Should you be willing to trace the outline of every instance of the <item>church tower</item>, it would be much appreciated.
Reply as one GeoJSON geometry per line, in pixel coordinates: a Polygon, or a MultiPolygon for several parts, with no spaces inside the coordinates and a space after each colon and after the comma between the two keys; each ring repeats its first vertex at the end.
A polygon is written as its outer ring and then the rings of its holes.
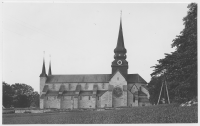
{"type": "Polygon", "coordinates": [[[47,76],[45,66],[45,60],[43,59],[42,73],[41,73],[39,77],[40,77],[40,94],[42,94],[42,89],[43,89],[46,82],[47,76]]]}
{"type": "Polygon", "coordinates": [[[115,72],[119,70],[124,77],[126,78],[128,73],[128,62],[126,60],[126,52],[127,52],[124,46],[124,42],[122,28],[122,22],[120,18],[120,25],[118,37],[117,45],[115,49],[114,50],[115,55],[114,56],[114,61],[113,61],[111,66],[112,68],[112,75],[116,73],[115,72]]]}

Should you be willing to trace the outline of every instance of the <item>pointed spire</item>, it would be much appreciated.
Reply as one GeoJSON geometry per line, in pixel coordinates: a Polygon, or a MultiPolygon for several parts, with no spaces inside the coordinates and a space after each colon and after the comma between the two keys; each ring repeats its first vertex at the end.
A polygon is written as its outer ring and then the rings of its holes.
{"type": "MultiPolygon", "coordinates": [[[[40,77],[47,77],[45,66],[45,61],[43,57],[43,61],[42,72],[40,75],[40,77]]],[[[45,55],[45,52],[44,53],[45,55]]]]}
{"type": "Polygon", "coordinates": [[[48,75],[52,75],[51,68],[51,56],[50,54],[50,59],[49,68],[48,75]]]}
{"type": "Polygon", "coordinates": [[[124,46],[124,42],[122,28],[122,10],[121,12],[120,21],[120,25],[118,37],[117,45],[115,49],[114,50],[115,53],[126,53],[126,50],[124,46]]]}

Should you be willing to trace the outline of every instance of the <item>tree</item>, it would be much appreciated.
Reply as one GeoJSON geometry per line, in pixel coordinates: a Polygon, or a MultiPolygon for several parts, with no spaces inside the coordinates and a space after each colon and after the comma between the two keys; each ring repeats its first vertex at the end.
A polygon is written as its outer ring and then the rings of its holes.
{"type": "Polygon", "coordinates": [[[3,83],[3,106],[7,108],[11,107],[13,99],[14,91],[13,93],[12,87],[8,84],[4,82],[3,83]]]}
{"type": "Polygon", "coordinates": [[[30,107],[32,105],[34,107],[39,107],[39,96],[38,92],[34,91],[34,89],[30,86],[29,85],[16,83],[17,84],[10,85],[4,82],[3,83],[3,104],[5,107],[9,107],[13,106],[14,107],[21,108],[30,107]]]}
{"type": "Polygon", "coordinates": [[[149,99],[151,104],[157,104],[158,99],[161,87],[162,81],[161,77],[152,77],[150,83],[149,81],[148,87],[150,94],[150,99],[149,99]]]}
{"type": "Polygon", "coordinates": [[[157,61],[160,63],[155,66],[154,67],[154,72],[150,75],[153,77],[159,77],[159,75],[163,75],[164,74],[164,72],[167,77],[167,81],[169,82],[170,91],[169,93],[173,94],[171,98],[181,102],[184,101],[191,99],[197,96],[197,4],[193,3],[192,3],[188,5],[189,10],[186,17],[183,18],[183,20],[185,27],[180,33],[173,41],[172,46],[176,48],[175,52],[173,52],[170,54],[164,54],[166,55],[164,59],[161,59],[157,61]]]}
{"type": "Polygon", "coordinates": [[[29,85],[16,83],[17,84],[15,84],[11,86],[12,88],[15,92],[13,102],[14,100],[14,106],[17,107],[22,107],[22,108],[26,107],[30,107],[30,105],[32,100],[31,98],[33,97],[31,97],[33,93],[34,89],[30,86],[29,85]]]}
{"type": "Polygon", "coordinates": [[[34,92],[31,94],[29,100],[30,98],[30,104],[31,102],[30,106],[33,107],[39,107],[39,103],[40,99],[39,101],[40,95],[37,93],[39,92],[34,92]]]}

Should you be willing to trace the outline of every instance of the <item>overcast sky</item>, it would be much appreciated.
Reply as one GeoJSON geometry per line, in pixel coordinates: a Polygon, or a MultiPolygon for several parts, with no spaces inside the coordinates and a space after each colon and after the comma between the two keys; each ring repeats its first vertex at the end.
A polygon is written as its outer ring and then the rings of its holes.
{"type": "Polygon", "coordinates": [[[116,47],[120,22],[120,10],[122,10],[122,24],[125,47],[127,50],[127,60],[129,64],[128,74],[132,74],[137,73],[148,82],[149,82],[151,78],[150,74],[154,71],[151,67],[158,63],[157,60],[164,58],[164,53],[169,53],[175,50],[171,48],[172,41],[184,28],[182,19],[187,15],[187,7],[188,3],[104,3],[3,3],[3,81],[10,84],[19,83],[24,83],[32,86],[34,90],[39,91],[39,76],[42,72],[43,52],[45,50],[45,59],[46,71],[48,74],[49,62],[51,54],[52,74],[111,74],[111,63],[114,59],[114,48],[116,47]]]}

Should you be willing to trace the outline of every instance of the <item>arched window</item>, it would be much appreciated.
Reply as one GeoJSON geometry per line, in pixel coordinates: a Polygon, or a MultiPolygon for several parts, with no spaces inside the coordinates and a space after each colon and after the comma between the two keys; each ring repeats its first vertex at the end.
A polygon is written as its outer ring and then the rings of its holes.
{"type": "Polygon", "coordinates": [[[105,89],[105,85],[106,84],[102,83],[102,89],[105,89]]]}

